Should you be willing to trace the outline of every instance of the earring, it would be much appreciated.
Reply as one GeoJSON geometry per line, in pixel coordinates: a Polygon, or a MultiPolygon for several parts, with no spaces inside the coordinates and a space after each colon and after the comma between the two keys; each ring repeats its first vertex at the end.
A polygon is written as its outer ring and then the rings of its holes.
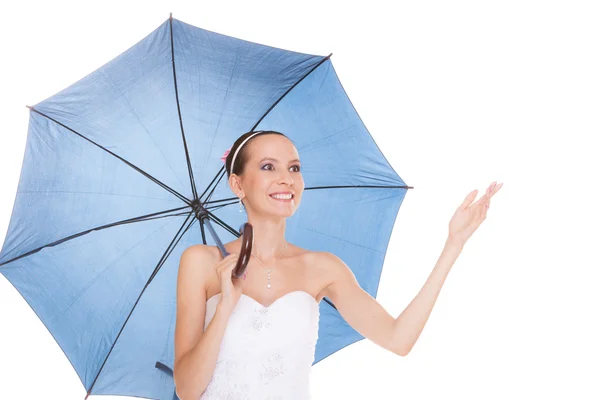
{"type": "Polygon", "coordinates": [[[240,205],[239,211],[240,213],[244,211],[243,206],[242,200],[240,197],[239,201],[239,205],[240,205]]]}

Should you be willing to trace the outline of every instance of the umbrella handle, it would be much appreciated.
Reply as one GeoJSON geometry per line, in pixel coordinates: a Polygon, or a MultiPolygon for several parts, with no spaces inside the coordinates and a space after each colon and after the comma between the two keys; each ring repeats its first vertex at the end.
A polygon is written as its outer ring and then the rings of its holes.
{"type": "MultiPolygon", "coordinates": [[[[253,229],[251,224],[246,222],[240,228],[240,232],[242,235],[242,242],[239,257],[236,265],[232,272],[232,278],[239,278],[244,274],[251,255],[253,240],[253,229]]],[[[224,246],[210,222],[208,218],[204,218],[204,224],[208,227],[211,234],[221,252],[223,258],[229,255],[224,246]]]]}
{"type": "Polygon", "coordinates": [[[242,234],[242,242],[239,257],[236,266],[232,272],[232,276],[235,278],[240,278],[244,273],[251,256],[252,247],[253,243],[253,226],[249,223],[244,223],[240,229],[240,233],[242,234]]]}

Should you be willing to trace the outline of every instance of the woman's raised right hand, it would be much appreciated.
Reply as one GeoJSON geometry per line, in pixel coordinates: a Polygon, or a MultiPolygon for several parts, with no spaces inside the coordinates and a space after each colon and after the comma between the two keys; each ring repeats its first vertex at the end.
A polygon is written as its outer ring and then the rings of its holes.
{"type": "Polygon", "coordinates": [[[220,282],[221,293],[220,304],[230,310],[234,309],[241,296],[243,289],[244,278],[234,279],[233,276],[233,271],[238,261],[239,255],[236,253],[231,253],[214,265],[220,282]]]}

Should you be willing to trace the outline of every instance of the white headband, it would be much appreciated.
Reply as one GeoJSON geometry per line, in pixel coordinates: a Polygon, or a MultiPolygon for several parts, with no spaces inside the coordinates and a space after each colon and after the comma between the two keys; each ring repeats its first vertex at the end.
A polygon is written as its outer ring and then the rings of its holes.
{"type": "Polygon", "coordinates": [[[263,132],[265,131],[257,131],[244,140],[238,147],[235,152],[232,159],[230,173],[233,173],[233,169],[235,162],[236,156],[237,158],[238,153],[245,143],[253,137],[258,134],[263,132]]]}

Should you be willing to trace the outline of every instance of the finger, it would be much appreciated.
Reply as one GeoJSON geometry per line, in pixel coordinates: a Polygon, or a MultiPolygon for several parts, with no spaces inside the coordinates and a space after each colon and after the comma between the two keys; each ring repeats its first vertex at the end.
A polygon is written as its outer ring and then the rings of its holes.
{"type": "Polygon", "coordinates": [[[490,203],[491,199],[498,191],[502,186],[502,184],[501,184],[492,188],[486,195],[486,202],[485,200],[486,209],[489,208],[490,203]]]}
{"type": "Polygon", "coordinates": [[[493,193],[494,194],[498,192],[503,185],[503,183],[501,183],[495,187],[493,193]]]}
{"type": "Polygon", "coordinates": [[[502,185],[502,184],[494,186],[496,183],[492,183],[486,190],[486,193],[479,198],[473,205],[477,211],[477,212],[483,218],[489,207],[491,198],[497,191],[502,185]]]}
{"type": "Polygon", "coordinates": [[[468,194],[463,202],[460,207],[464,209],[466,209],[472,202],[476,196],[478,191],[477,192],[477,189],[474,190],[468,194]]]}
{"type": "Polygon", "coordinates": [[[476,202],[474,202],[472,206],[478,209],[479,208],[488,201],[489,201],[490,195],[489,189],[487,190],[485,194],[480,197],[476,202]]]}
{"type": "Polygon", "coordinates": [[[480,217],[481,221],[485,220],[486,218],[489,207],[489,203],[487,203],[481,208],[483,208],[483,212],[482,210],[480,217]]]}
{"type": "Polygon", "coordinates": [[[224,257],[218,262],[214,265],[216,270],[220,269],[216,266],[218,266],[224,262],[226,261],[224,260],[229,260],[235,256],[237,254],[235,253],[229,253],[228,255],[224,257]]]}
{"type": "Polygon", "coordinates": [[[226,265],[223,270],[223,273],[231,275],[232,272],[235,267],[236,267],[237,263],[237,258],[233,259],[232,258],[231,262],[226,265]]]}
{"type": "Polygon", "coordinates": [[[483,204],[482,202],[481,211],[481,218],[485,219],[485,217],[489,208],[490,202],[489,196],[483,204]]]}
{"type": "Polygon", "coordinates": [[[497,191],[501,185],[499,185],[499,186],[494,183],[495,184],[490,185],[486,191],[485,195],[481,197],[486,199],[483,201],[489,203],[489,201],[491,198],[497,191]]]}
{"type": "Polygon", "coordinates": [[[236,259],[235,257],[230,259],[226,262],[221,264],[217,272],[218,272],[219,275],[223,276],[223,274],[225,274],[229,272],[234,268],[237,263],[237,257],[236,259]]]}
{"type": "Polygon", "coordinates": [[[476,215],[480,216],[478,217],[483,217],[486,212],[488,207],[489,207],[489,199],[490,201],[489,193],[486,193],[475,203],[472,206],[474,210],[476,215]]]}
{"type": "Polygon", "coordinates": [[[237,257],[238,256],[237,253],[231,253],[227,255],[222,261],[226,264],[237,257]]]}
{"type": "Polygon", "coordinates": [[[221,272],[225,271],[229,269],[236,264],[237,259],[233,257],[231,257],[221,264],[219,268],[219,272],[221,272]]]}

